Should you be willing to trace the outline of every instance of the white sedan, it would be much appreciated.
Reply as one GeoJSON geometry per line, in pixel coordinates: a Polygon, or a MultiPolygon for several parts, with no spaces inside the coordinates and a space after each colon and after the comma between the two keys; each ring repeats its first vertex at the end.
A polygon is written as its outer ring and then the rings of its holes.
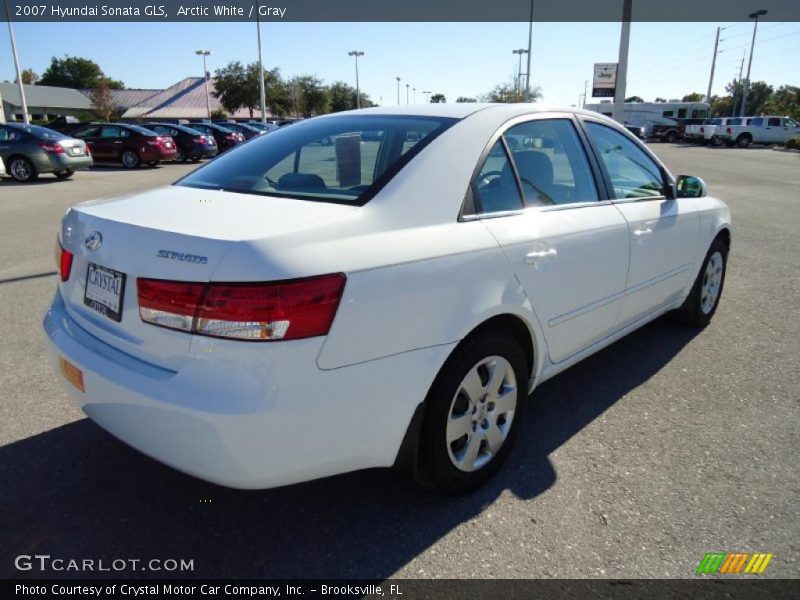
{"type": "Polygon", "coordinates": [[[367,109],[310,119],[255,139],[201,167],[173,185],[132,196],[77,204],[64,217],[57,248],[60,282],[44,325],[52,362],[73,399],[96,423],[136,449],[180,470],[226,486],[261,489],[371,467],[409,464],[419,480],[446,492],[465,492],[483,484],[507,459],[526,399],[535,386],[670,310],[695,327],[708,325],[720,300],[730,242],[730,213],[724,202],[708,196],[703,181],[690,175],[674,178],[648,148],[614,122],[595,113],[524,105],[431,104],[417,107],[367,109]]]}

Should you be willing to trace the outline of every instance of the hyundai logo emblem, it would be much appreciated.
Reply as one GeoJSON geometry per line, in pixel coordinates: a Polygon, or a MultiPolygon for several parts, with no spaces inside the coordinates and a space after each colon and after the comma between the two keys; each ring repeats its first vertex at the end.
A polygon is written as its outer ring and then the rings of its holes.
{"type": "Polygon", "coordinates": [[[85,241],[85,245],[87,249],[91,251],[95,251],[99,249],[102,245],[102,236],[99,231],[95,231],[87,237],[85,241]]]}

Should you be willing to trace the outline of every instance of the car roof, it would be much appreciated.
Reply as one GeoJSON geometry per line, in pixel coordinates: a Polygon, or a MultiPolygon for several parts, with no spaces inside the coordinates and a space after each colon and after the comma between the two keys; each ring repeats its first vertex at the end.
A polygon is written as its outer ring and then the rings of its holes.
{"type": "Polygon", "coordinates": [[[428,104],[376,107],[347,111],[346,114],[353,115],[384,115],[444,117],[462,119],[479,112],[486,111],[506,113],[510,117],[519,116],[541,112],[563,112],[583,114],[596,116],[600,113],[571,107],[561,107],[543,103],[428,103],[428,104]]]}

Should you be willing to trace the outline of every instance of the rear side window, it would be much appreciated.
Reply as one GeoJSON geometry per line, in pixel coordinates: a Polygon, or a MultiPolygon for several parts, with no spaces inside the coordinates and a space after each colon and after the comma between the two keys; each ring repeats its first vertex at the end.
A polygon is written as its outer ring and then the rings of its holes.
{"type": "Polygon", "coordinates": [[[0,142],[15,142],[21,140],[21,134],[16,131],[0,127],[0,142]]]}
{"type": "Polygon", "coordinates": [[[442,117],[385,116],[338,116],[307,120],[260,137],[222,156],[179,181],[178,185],[293,198],[355,204],[366,202],[412,157],[457,120],[442,117]]]}
{"type": "Polygon", "coordinates": [[[754,118],[749,120],[748,125],[754,126],[756,127],[760,127],[762,126],[764,121],[763,118],[754,118]]]}
{"type": "Polygon", "coordinates": [[[768,126],[780,126],[781,124],[781,119],[779,118],[769,118],[768,121],[768,126]]]}
{"type": "Polygon", "coordinates": [[[588,135],[596,147],[611,181],[616,199],[659,197],[664,195],[664,184],[660,168],[643,150],[625,136],[609,127],[593,122],[587,122],[586,126],[588,135]]]}
{"type": "Polygon", "coordinates": [[[598,194],[585,152],[572,122],[566,119],[538,119],[511,127],[504,135],[507,144],[512,153],[512,159],[518,174],[527,206],[557,205],[598,200],[598,194]]]}
{"type": "Polygon", "coordinates": [[[111,126],[105,126],[101,128],[100,135],[101,138],[116,138],[121,137],[121,133],[120,128],[111,126]]]}
{"type": "Polygon", "coordinates": [[[508,156],[502,141],[498,140],[487,155],[475,181],[475,189],[479,203],[479,213],[492,213],[516,210],[520,210],[523,205],[518,185],[508,156]]]}

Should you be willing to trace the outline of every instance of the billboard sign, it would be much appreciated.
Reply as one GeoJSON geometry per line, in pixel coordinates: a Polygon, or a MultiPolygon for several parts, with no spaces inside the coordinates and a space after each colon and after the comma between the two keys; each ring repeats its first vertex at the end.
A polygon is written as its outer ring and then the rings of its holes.
{"type": "Polygon", "coordinates": [[[594,66],[594,71],[592,91],[592,97],[614,97],[616,84],[617,63],[596,63],[594,66]]]}

